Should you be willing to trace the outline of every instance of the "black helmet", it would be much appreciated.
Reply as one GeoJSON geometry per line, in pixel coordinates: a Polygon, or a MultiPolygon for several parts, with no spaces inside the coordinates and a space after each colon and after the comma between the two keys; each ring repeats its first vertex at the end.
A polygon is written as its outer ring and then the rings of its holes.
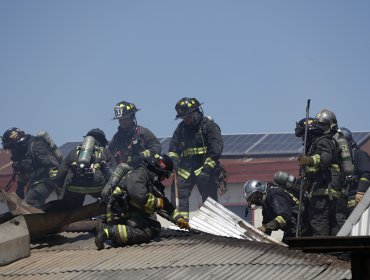
{"type": "Polygon", "coordinates": [[[201,104],[196,98],[192,98],[184,97],[177,102],[175,107],[176,113],[177,111],[176,119],[183,118],[184,118],[192,114],[193,112],[198,111],[199,111],[201,104]]]}
{"type": "Polygon", "coordinates": [[[325,109],[322,110],[316,114],[315,118],[315,122],[323,128],[325,134],[331,133],[333,131],[337,131],[338,127],[336,116],[332,111],[325,109]]]}
{"type": "Polygon", "coordinates": [[[15,127],[13,127],[6,130],[2,137],[2,144],[4,149],[11,149],[16,145],[21,143],[26,139],[26,135],[25,132],[15,127]]]}
{"type": "MultiPolygon", "coordinates": [[[[323,128],[316,123],[314,118],[310,117],[309,117],[307,122],[308,124],[308,134],[314,136],[320,136],[324,134],[323,128]]],[[[296,122],[295,135],[296,137],[300,137],[304,136],[305,130],[306,118],[304,118],[299,121],[300,122],[296,122]]]]}
{"type": "Polygon", "coordinates": [[[108,143],[108,139],[107,141],[105,134],[101,129],[97,128],[93,129],[92,129],[84,136],[91,136],[97,141],[104,147],[106,147],[108,143]]]}
{"type": "MultiPolygon", "coordinates": [[[[306,118],[304,118],[299,121],[300,122],[296,122],[295,135],[296,137],[300,137],[304,135],[305,131],[306,118]]],[[[313,123],[315,118],[309,117],[307,122],[308,126],[308,130],[313,123]]]]}
{"type": "Polygon", "coordinates": [[[125,101],[121,101],[115,105],[114,110],[115,115],[114,119],[119,119],[131,116],[135,116],[135,113],[141,109],[137,109],[137,107],[132,103],[127,102],[125,101]]]}
{"type": "Polygon", "coordinates": [[[154,172],[159,176],[162,175],[168,178],[173,170],[173,163],[171,159],[168,155],[164,154],[159,155],[155,154],[154,156],[146,157],[144,158],[144,162],[145,162],[148,169],[154,172]]]}

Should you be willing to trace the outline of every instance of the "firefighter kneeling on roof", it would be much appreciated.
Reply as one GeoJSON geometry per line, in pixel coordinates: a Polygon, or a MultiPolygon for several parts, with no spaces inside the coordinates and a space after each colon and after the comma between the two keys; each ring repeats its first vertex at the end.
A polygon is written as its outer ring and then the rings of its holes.
{"type": "Polygon", "coordinates": [[[96,235],[95,242],[99,250],[104,248],[104,243],[108,240],[112,241],[113,245],[122,246],[128,244],[137,244],[147,242],[160,233],[161,229],[161,224],[155,219],[155,213],[162,211],[182,229],[191,229],[187,221],[178,212],[170,202],[164,195],[164,186],[161,182],[166,178],[168,178],[173,170],[173,164],[171,159],[166,155],[156,155],[145,158],[142,165],[133,170],[129,171],[122,179],[118,185],[114,187],[112,194],[105,203],[107,203],[106,223],[99,223],[96,228],[96,235]]]}

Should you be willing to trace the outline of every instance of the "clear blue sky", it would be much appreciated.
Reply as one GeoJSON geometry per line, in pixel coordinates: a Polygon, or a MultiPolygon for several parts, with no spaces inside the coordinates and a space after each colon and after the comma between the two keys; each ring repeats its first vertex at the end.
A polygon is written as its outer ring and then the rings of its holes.
{"type": "Polygon", "coordinates": [[[311,98],[311,116],[324,107],[336,112],[339,123],[354,131],[370,131],[370,1],[328,0],[299,1],[293,0],[270,1],[226,0],[147,1],[43,0],[2,0],[0,4],[0,134],[13,125],[33,134],[41,129],[49,131],[59,146],[69,141],[80,141],[88,129],[98,127],[104,130],[110,140],[118,127],[117,121],[112,121],[114,105],[120,100],[132,101],[142,110],[137,113],[138,123],[151,129],[158,137],[171,136],[176,126],[174,105],[183,96],[195,97],[202,102],[204,111],[218,122],[224,134],[278,132],[292,132],[296,121],[305,116],[306,99],[311,98]]]}

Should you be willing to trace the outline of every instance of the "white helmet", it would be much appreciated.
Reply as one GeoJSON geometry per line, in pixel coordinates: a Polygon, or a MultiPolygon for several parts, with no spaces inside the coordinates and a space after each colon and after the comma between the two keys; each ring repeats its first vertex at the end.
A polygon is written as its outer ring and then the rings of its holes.
{"type": "Polygon", "coordinates": [[[267,187],[266,183],[256,180],[250,180],[246,182],[243,187],[244,193],[246,200],[250,199],[253,193],[257,192],[266,193],[267,187]]]}

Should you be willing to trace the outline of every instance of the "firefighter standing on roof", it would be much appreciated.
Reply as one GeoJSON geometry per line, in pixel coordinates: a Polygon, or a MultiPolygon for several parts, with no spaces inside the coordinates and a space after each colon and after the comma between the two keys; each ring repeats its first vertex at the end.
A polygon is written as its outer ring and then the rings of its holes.
{"type": "MultiPolygon", "coordinates": [[[[303,188],[301,207],[302,211],[301,214],[300,229],[299,236],[312,236],[309,219],[309,192],[307,184],[305,178],[299,178],[299,183],[292,186],[292,190],[299,199],[300,193],[300,186],[304,187],[303,188]]],[[[295,136],[302,139],[302,145],[304,146],[304,142],[306,139],[306,149],[305,154],[308,154],[309,151],[316,138],[323,135],[323,131],[321,127],[316,123],[314,118],[308,118],[307,123],[307,138],[305,139],[306,118],[302,118],[299,122],[296,122],[295,132],[295,136]]],[[[283,174],[279,173],[276,173],[274,179],[277,179],[278,182],[274,181],[281,186],[285,184],[279,184],[283,181],[289,178],[285,176],[279,177],[283,174]]]]}
{"type": "Polygon", "coordinates": [[[220,128],[214,121],[207,117],[204,117],[201,105],[197,99],[185,97],[177,102],[175,109],[177,113],[176,119],[182,119],[175,131],[169,146],[169,155],[172,159],[177,172],[178,184],[178,191],[179,211],[184,217],[189,218],[189,197],[195,184],[197,184],[200,193],[204,202],[208,196],[217,201],[218,199],[217,193],[218,181],[219,159],[223,149],[223,142],[220,128]]]}
{"type": "Polygon", "coordinates": [[[109,149],[113,156],[112,164],[114,169],[114,178],[112,177],[103,189],[101,193],[102,200],[107,200],[113,189],[117,186],[113,184],[120,182],[120,180],[128,171],[141,165],[143,161],[143,158],[156,154],[160,154],[161,150],[161,144],[154,134],[148,129],[137,124],[135,113],[140,110],[132,103],[121,101],[114,108],[115,115],[114,119],[118,119],[119,123],[118,131],[115,134],[109,144],[109,149]]]}
{"type": "Polygon", "coordinates": [[[336,117],[334,113],[325,109],[319,112],[315,117],[315,123],[322,128],[322,136],[316,137],[310,148],[307,156],[299,156],[298,161],[300,165],[306,167],[305,175],[309,184],[310,201],[309,202],[309,218],[313,236],[335,236],[345,222],[346,202],[345,189],[345,185],[343,181],[345,174],[349,172],[343,168],[347,163],[351,162],[351,158],[341,156],[341,152],[348,152],[348,147],[348,143],[339,135],[337,133],[338,126],[336,117]],[[342,142],[342,146],[338,144],[338,141],[342,142]],[[346,142],[347,147],[344,147],[346,142]]]}
{"type": "Polygon", "coordinates": [[[121,163],[127,163],[129,166],[134,167],[139,166],[143,157],[148,156],[152,153],[160,154],[161,150],[161,146],[159,141],[153,133],[148,129],[137,124],[135,113],[140,110],[132,103],[123,101],[116,104],[114,108],[115,115],[114,119],[118,119],[119,125],[118,130],[113,137],[109,145],[109,149],[114,157],[114,167],[121,163]]]}
{"type": "Polygon", "coordinates": [[[108,142],[103,131],[97,128],[91,130],[85,135],[82,143],[73,148],[61,164],[55,179],[57,187],[60,191],[61,199],[65,201],[65,210],[72,209],[82,206],[86,195],[88,194],[94,197],[100,196],[100,192],[112,174],[111,167],[111,155],[109,151],[106,147],[108,142]]]}
{"type": "Polygon", "coordinates": [[[355,168],[355,175],[353,179],[348,182],[348,194],[347,215],[348,217],[355,207],[361,200],[369,187],[370,179],[370,156],[366,152],[359,148],[357,144],[354,140],[351,131],[346,128],[342,127],[338,129],[346,138],[349,143],[352,156],[355,168]]]}
{"type": "Polygon", "coordinates": [[[30,205],[37,208],[41,208],[50,194],[54,191],[55,187],[53,180],[55,177],[59,164],[57,159],[53,154],[50,146],[42,136],[34,136],[26,133],[18,128],[13,127],[6,130],[2,138],[2,144],[4,149],[9,149],[11,152],[12,167],[17,179],[17,187],[16,192],[18,196],[26,201],[30,205]]]}

